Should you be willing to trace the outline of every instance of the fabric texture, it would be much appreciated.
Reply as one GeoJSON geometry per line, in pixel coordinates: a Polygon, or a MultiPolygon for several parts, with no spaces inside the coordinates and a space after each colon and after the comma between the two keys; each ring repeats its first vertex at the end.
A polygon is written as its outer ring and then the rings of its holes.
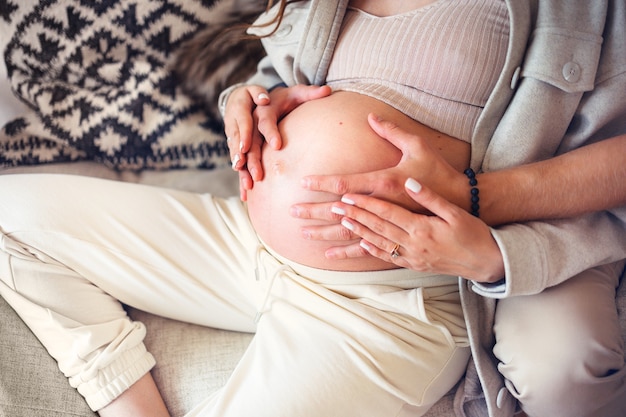
{"type": "Polygon", "coordinates": [[[509,24],[506,5],[500,0],[478,1],[442,1],[395,16],[378,17],[350,7],[347,11],[326,80],[333,90],[351,91],[371,96],[390,105],[410,117],[434,129],[470,143],[473,130],[502,70],[508,46],[509,24]]]}
{"type": "Polygon", "coordinates": [[[172,54],[194,33],[213,21],[213,1],[143,0],[86,2],[78,0],[6,0],[0,11],[0,42],[14,93],[32,109],[6,124],[0,132],[0,166],[9,166],[93,159],[118,169],[217,167],[228,164],[228,154],[220,119],[207,113],[202,102],[182,93],[175,76],[168,66],[172,54]]]}

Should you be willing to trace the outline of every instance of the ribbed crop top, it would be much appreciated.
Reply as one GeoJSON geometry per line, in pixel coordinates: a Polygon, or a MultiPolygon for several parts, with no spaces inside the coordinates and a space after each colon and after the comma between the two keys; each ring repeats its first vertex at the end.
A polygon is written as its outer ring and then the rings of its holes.
{"type": "Polygon", "coordinates": [[[327,77],[327,83],[336,91],[351,91],[371,96],[388,104],[427,126],[462,140],[469,142],[476,123],[495,85],[504,64],[508,45],[509,25],[507,8],[503,0],[439,0],[429,5],[400,15],[377,17],[353,8],[348,8],[327,77]]]}

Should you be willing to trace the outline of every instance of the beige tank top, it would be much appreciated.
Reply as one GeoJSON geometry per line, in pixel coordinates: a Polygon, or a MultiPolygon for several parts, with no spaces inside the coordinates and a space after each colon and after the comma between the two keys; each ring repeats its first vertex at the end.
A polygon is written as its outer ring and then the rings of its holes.
{"type": "Polygon", "coordinates": [[[469,142],[478,118],[490,95],[502,70],[507,51],[509,32],[508,12],[503,0],[439,0],[427,6],[400,15],[377,17],[353,8],[348,9],[328,73],[326,82],[336,91],[352,91],[379,99],[427,126],[457,138],[469,142]]]}

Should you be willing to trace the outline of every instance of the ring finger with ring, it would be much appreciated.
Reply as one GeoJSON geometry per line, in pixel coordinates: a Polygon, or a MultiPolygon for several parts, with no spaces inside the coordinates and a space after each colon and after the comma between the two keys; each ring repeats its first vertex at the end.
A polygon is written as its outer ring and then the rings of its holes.
{"type": "Polygon", "coordinates": [[[390,252],[390,256],[392,259],[396,259],[400,256],[399,251],[400,245],[397,243],[395,243],[391,251],[390,252]]]}

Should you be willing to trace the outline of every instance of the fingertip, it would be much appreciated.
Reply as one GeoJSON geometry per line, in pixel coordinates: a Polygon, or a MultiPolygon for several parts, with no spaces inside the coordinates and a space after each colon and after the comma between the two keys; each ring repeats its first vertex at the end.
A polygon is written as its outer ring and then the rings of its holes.
{"type": "Polygon", "coordinates": [[[320,90],[324,96],[329,95],[332,93],[332,90],[330,86],[326,85],[322,85],[321,87],[320,85],[320,90]]]}
{"type": "Polygon", "coordinates": [[[232,161],[231,166],[233,170],[239,170],[240,167],[238,165],[241,160],[241,156],[238,152],[234,157],[232,161]]]}
{"type": "Polygon", "coordinates": [[[356,228],[354,224],[349,220],[346,218],[345,218],[341,220],[341,225],[350,231],[354,232],[356,228]]]}
{"type": "Polygon", "coordinates": [[[356,203],[353,199],[345,195],[341,197],[341,201],[346,204],[354,206],[356,203]]]}
{"type": "Polygon", "coordinates": [[[381,116],[375,113],[369,113],[368,116],[368,118],[372,121],[379,123],[383,122],[384,120],[381,116]]]}
{"type": "Polygon", "coordinates": [[[408,178],[405,183],[405,188],[412,192],[412,193],[417,194],[422,190],[422,185],[416,180],[412,178],[408,178]]]}
{"type": "Polygon", "coordinates": [[[382,116],[375,113],[370,113],[368,116],[368,121],[370,125],[376,133],[383,137],[388,137],[389,131],[394,129],[396,125],[392,122],[385,119],[382,116]]]}
{"type": "Polygon", "coordinates": [[[331,208],[331,212],[338,215],[343,216],[347,215],[346,214],[346,212],[343,208],[333,205],[331,208]]]}
{"type": "Polygon", "coordinates": [[[265,105],[269,103],[270,102],[270,98],[267,92],[262,92],[257,95],[257,103],[255,104],[261,105],[265,105]]]}
{"type": "Polygon", "coordinates": [[[301,214],[300,208],[298,206],[294,205],[292,205],[289,209],[289,213],[291,217],[299,218],[301,214]]]}
{"type": "Polygon", "coordinates": [[[281,141],[276,137],[272,137],[269,141],[270,146],[275,150],[280,150],[281,145],[281,141]]]}
{"type": "Polygon", "coordinates": [[[358,245],[369,253],[371,251],[371,247],[365,240],[361,240],[358,245]]]}
{"type": "Polygon", "coordinates": [[[250,183],[252,184],[253,181],[259,181],[258,177],[259,175],[258,169],[256,169],[256,167],[250,164],[249,166],[248,164],[248,170],[251,177],[251,179],[250,183]]]}
{"type": "Polygon", "coordinates": [[[300,180],[300,184],[302,188],[309,189],[311,188],[312,180],[308,177],[304,177],[300,180]]]}

